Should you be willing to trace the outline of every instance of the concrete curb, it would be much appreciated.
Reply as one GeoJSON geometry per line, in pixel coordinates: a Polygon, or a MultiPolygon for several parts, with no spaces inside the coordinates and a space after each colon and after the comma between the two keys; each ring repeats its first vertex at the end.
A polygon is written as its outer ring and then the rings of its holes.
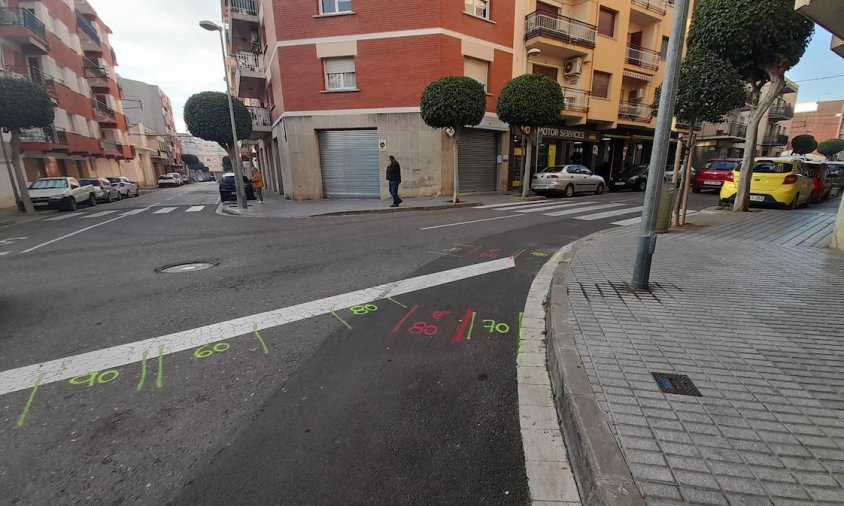
{"type": "Polygon", "coordinates": [[[547,350],[547,359],[557,413],[562,425],[564,438],[570,455],[574,473],[583,505],[645,505],[644,500],[632,477],[630,470],[598,404],[584,369],[571,331],[567,279],[570,264],[581,244],[594,239],[600,232],[572,243],[563,254],[552,281],[546,327],[549,343],[547,350]]]}
{"type": "Polygon", "coordinates": [[[383,213],[392,213],[414,211],[439,210],[468,207],[476,207],[482,205],[481,203],[471,202],[456,203],[458,204],[447,204],[435,206],[426,206],[389,208],[351,211],[344,211],[329,213],[323,213],[315,215],[309,217],[334,216],[346,216],[370,214],[383,213]]]}

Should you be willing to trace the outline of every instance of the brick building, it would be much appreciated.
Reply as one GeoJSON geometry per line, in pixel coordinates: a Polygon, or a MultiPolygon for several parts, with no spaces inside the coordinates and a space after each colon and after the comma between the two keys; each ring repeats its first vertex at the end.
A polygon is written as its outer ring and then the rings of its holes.
{"type": "Polygon", "coordinates": [[[844,138],[844,100],[835,100],[833,101],[822,101],[811,103],[798,104],[791,125],[791,138],[798,135],[807,134],[814,136],[819,143],[829,139],[844,138]]]}

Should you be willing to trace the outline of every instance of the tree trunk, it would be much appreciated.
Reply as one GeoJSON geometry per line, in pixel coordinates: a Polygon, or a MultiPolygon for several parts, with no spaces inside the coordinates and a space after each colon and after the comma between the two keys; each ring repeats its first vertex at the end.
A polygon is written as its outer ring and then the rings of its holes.
{"type": "Polygon", "coordinates": [[[680,225],[686,225],[686,215],[688,203],[688,198],[690,186],[689,183],[689,179],[691,175],[691,166],[693,150],[697,139],[697,134],[690,129],[689,134],[689,142],[682,181],[682,209],[679,218],[680,225]]]}
{"type": "Polygon", "coordinates": [[[771,75],[771,80],[767,91],[764,96],[758,97],[762,90],[753,90],[753,111],[750,118],[745,139],[745,151],[743,156],[737,191],[733,207],[734,211],[746,212],[749,208],[749,202],[752,167],[756,151],[759,124],[763,115],[765,114],[784,87],[784,76],[780,75],[771,75]]]}
{"type": "Polygon", "coordinates": [[[7,170],[11,188],[12,188],[16,204],[19,210],[22,203],[20,197],[17,184],[14,175],[11,162],[8,156],[6,148],[5,143],[2,138],[2,133],[0,133],[0,147],[2,151],[3,158],[6,165],[7,170]]]}
{"type": "Polygon", "coordinates": [[[679,226],[679,216],[681,201],[679,193],[677,192],[678,186],[678,181],[683,158],[683,153],[686,148],[681,136],[678,135],[677,147],[676,147],[674,164],[672,178],[672,186],[674,190],[673,194],[672,215],[672,226],[679,226]]]}
{"type": "Polygon", "coordinates": [[[527,135],[526,136],[526,140],[524,148],[526,152],[522,154],[525,159],[525,168],[523,172],[522,185],[522,198],[526,197],[529,189],[530,176],[531,172],[531,162],[532,140],[532,133],[527,135]]]}
{"type": "Polygon", "coordinates": [[[24,207],[24,212],[29,213],[34,213],[34,208],[31,200],[29,196],[27,187],[25,183],[26,179],[20,165],[20,130],[16,128],[11,130],[11,140],[12,160],[18,187],[21,193],[20,197],[24,207]]]}
{"type": "Polygon", "coordinates": [[[452,138],[453,144],[453,203],[459,203],[459,189],[458,156],[460,131],[460,127],[456,128],[454,128],[454,134],[452,138]]]}

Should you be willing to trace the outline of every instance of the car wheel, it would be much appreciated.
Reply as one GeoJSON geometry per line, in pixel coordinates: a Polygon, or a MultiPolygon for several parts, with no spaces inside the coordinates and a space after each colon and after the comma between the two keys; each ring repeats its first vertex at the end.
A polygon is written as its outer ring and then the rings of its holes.
{"type": "Polygon", "coordinates": [[[604,191],[604,187],[603,183],[599,183],[596,188],[595,193],[597,195],[601,195],[604,191]]]}
{"type": "Polygon", "coordinates": [[[113,198],[110,192],[107,195],[106,201],[107,203],[111,203],[113,202],[113,198]]]}
{"type": "Polygon", "coordinates": [[[134,196],[137,197],[139,196],[139,190],[140,189],[136,188],[134,196]]]}
{"type": "Polygon", "coordinates": [[[575,194],[574,187],[572,184],[568,184],[563,191],[563,196],[567,198],[571,197],[575,194]]]}
{"type": "Polygon", "coordinates": [[[62,207],[63,210],[71,212],[74,212],[78,209],[78,205],[74,197],[67,197],[66,201],[62,207]]]}
{"type": "Polygon", "coordinates": [[[636,190],[639,191],[646,191],[647,187],[647,181],[646,179],[642,179],[636,183],[636,190]]]}
{"type": "Polygon", "coordinates": [[[96,198],[93,193],[90,193],[87,202],[89,207],[91,207],[96,206],[97,202],[96,203],[96,198]]]}
{"type": "Polygon", "coordinates": [[[123,199],[122,195],[118,190],[117,199],[119,201],[123,199]]]}
{"type": "Polygon", "coordinates": [[[700,193],[701,191],[701,187],[694,185],[693,184],[692,189],[693,193],[700,193]]]}
{"type": "Polygon", "coordinates": [[[787,207],[787,209],[792,210],[796,209],[798,206],[799,194],[797,194],[792,201],[787,207]]]}

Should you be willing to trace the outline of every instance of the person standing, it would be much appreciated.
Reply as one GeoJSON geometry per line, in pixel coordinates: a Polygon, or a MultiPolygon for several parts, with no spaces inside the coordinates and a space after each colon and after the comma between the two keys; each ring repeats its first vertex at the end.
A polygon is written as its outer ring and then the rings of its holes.
{"type": "Polygon", "coordinates": [[[386,179],[389,183],[389,192],[393,199],[393,204],[389,207],[399,207],[399,204],[403,202],[401,198],[399,198],[398,192],[398,188],[401,181],[401,166],[391,154],[389,157],[389,164],[386,170],[386,179]]]}
{"type": "Polygon", "coordinates": [[[257,167],[253,167],[251,173],[251,181],[253,188],[255,194],[260,203],[264,203],[263,197],[262,190],[264,186],[263,178],[261,173],[257,167]]]}

